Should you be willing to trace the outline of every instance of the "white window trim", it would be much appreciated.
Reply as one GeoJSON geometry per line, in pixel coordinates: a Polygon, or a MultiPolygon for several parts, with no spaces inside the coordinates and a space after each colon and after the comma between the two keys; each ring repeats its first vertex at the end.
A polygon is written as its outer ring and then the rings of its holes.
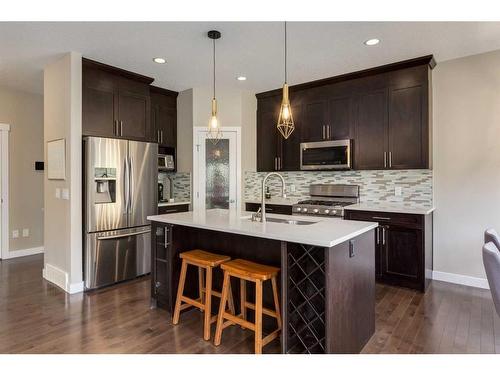
{"type": "Polygon", "coordinates": [[[10,125],[0,123],[0,130],[1,154],[0,156],[1,170],[0,182],[2,186],[1,191],[2,196],[1,197],[2,201],[0,213],[1,217],[1,228],[2,232],[1,236],[0,253],[0,257],[3,259],[7,259],[9,254],[9,137],[10,125]]]}

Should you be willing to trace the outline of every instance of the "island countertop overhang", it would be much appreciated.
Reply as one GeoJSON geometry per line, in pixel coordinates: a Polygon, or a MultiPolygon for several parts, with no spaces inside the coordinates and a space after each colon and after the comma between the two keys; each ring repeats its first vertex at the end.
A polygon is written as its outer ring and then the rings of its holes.
{"type": "MultiPolygon", "coordinates": [[[[376,228],[378,224],[373,222],[353,221],[334,218],[327,218],[304,216],[293,216],[293,220],[298,220],[314,222],[310,225],[298,225],[282,223],[269,222],[263,223],[250,221],[251,212],[234,209],[210,209],[208,210],[199,210],[170,214],[147,216],[148,220],[157,222],[237,234],[263,238],[304,244],[323,247],[332,247],[351,239],[376,228]]],[[[290,219],[290,216],[284,215],[267,214],[267,218],[279,218],[290,219]]]]}

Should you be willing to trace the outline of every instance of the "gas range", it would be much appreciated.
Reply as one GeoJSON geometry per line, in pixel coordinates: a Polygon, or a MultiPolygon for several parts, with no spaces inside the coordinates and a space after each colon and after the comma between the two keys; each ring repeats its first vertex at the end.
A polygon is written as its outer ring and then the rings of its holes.
{"type": "Polygon", "coordinates": [[[319,216],[342,217],[344,216],[344,207],[353,204],[358,203],[359,199],[359,185],[322,184],[314,184],[310,186],[310,198],[306,200],[300,201],[291,208],[294,215],[308,215],[319,216]]]}

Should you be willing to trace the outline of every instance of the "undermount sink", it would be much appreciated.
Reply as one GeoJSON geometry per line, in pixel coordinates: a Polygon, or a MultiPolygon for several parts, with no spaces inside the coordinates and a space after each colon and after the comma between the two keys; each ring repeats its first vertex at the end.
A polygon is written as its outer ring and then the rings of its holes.
{"type": "Polygon", "coordinates": [[[311,225],[316,223],[318,222],[310,221],[299,220],[287,219],[277,218],[267,217],[266,220],[268,222],[280,223],[284,224],[297,225],[311,225]]]}

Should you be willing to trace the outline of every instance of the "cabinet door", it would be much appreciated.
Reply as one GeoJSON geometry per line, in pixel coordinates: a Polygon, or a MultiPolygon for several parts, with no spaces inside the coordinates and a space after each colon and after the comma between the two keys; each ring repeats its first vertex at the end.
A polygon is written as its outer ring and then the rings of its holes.
{"type": "Polygon", "coordinates": [[[149,96],[123,90],[120,90],[118,96],[118,118],[120,122],[120,136],[124,138],[138,140],[147,140],[150,133],[150,107],[149,96]]]}
{"type": "Polygon", "coordinates": [[[352,130],[353,126],[352,115],[352,96],[347,96],[343,97],[331,97],[328,102],[327,139],[340,140],[352,138],[352,130]]]}
{"type": "Polygon", "coordinates": [[[274,111],[273,110],[262,112],[258,110],[257,117],[257,170],[260,172],[277,171],[277,157],[281,155],[280,149],[281,141],[278,136],[278,131],[276,127],[277,119],[277,115],[279,108],[274,111]]]}
{"type": "Polygon", "coordinates": [[[115,91],[113,83],[105,74],[91,69],[86,69],[84,66],[82,84],[83,84],[82,101],[82,131],[83,135],[111,137],[116,136],[115,109],[115,91]]]}
{"type": "Polygon", "coordinates": [[[303,110],[303,122],[302,137],[301,135],[302,142],[306,142],[321,141],[326,139],[326,130],[328,107],[328,101],[323,98],[314,98],[306,101],[303,110]]]}
{"type": "Polygon", "coordinates": [[[375,242],[376,240],[375,249],[375,269],[376,277],[377,279],[381,277],[382,275],[382,256],[383,252],[382,235],[382,227],[380,226],[376,228],[375,233],[375,242]]]}
{"type": "Polygon", "coordinates": [[[354,144],[355,154],[355,158],[354,163],[355,169],[382,169],[387,167],[386,151],[387,147],[387,98],[388,94],[386,89],[382,89],[366,93],[360,94],[357,99],[356,124],[355,140],[354,144]]]}
{"type": "Polygon", "coordinates": [[[279,170],[290,171],[296,171],[300,170],[300,153],[301,131],[303,125],[302,116],[302,104],[293,104],[293,101],[291,106],[294,122],[295,127],[294,132],[290,135],[288,139],[283,139],[280,133],[277,137],[281,137],[282,149],[282,153],[280,161],[280,166],[279,170]]]}
{"type": "Polygon", "coordinates": [[[389,99],[389,167],[396,169],[427,168],[428,150],[427,144],[428,140],[427,129],[427,120],[424,110],[424,105],[426,90],[421,84],[417,86],[391,89],[389,99]]]}
{"type": "Polygon", "coordinates": [[[159,106],[158,109],[156,121],[156,129],[161,132],[159,134],[160,138],[159,143],[164,146],[171,147],[176,147],[177,141],[176,127],[177,121],[177,113],[175,109],[168,108],[164,106],[159,106]]]}
{"type": "Polygon", "coordinates": [[[422,265],[422,231],[418,229],[408,228],[400,226],[389,225],[385,227],[385,237],[383,240],[384,245],[382,248],[382,273],[384,278],[395,281],[399,280],[404,281],[416,282],[420,280],[422,265]]]}

